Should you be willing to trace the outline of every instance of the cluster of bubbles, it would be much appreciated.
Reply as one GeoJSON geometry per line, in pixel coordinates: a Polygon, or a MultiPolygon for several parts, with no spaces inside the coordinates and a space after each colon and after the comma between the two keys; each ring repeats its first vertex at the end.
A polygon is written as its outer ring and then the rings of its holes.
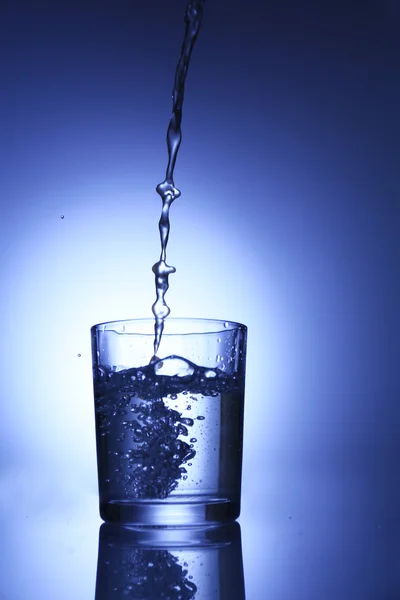
{"type": "Polygon", "coordinates": [[[184,418],[176,411],[167,408],[162,400],[157,400],[153,402],[142,403],[139,407],[133,407],[136,413],[135,418],[122,424],[130,433],[135,447],[122,456],[127,462],[127,467],[130,472],[126,478],[133,497],[141,499],[150,498],[165,498],[177,487],[179,479],[187,472],[183,465],[196,456],[196,451],[186,442],[177,437],[181,435],[188,436],[187,426],[193,426],[193,420],[184,418]]]}
{"type": "MultiPolygon", "coordinates": [[[[97,421],[101,437],[105,438],[110,464],[114,465],[112,478],[120,477],[128,497],[138,499],[164,499],[175,490],[181,479],[187,479],[187,470],[196,454],[194,447],[197,439],[192,436],[189,443],[181,438],[189,438],[189,430],[194,424],[194,418],[183,417],[182,413],[167,406],[165,399],[177,399],[179,393],[214,397],[238,385],[237,376],[228,374],[218,369],[200,367],[181,357],[171,356],[139,368],[124,369],[98,367],[94,375],[94,381],[97,421]],[[113,438],[118,443],[130,442],[127,449],[111,446],[113,438]]],[[[204,420],[204,416],[198,415],[195,420],[204,420]]]]}
{"type": "MultiPolygon", "coordinates": [[[[129,556],[109,566],[113,568],[113,578],[115,578],[115,585],[113,591],[129,598],[163,598],[171,600],[194,600],[197,591],[197,587],[194,582],[190,581],[191,576],[187,577],[189,571],[179,564],[179,559],[166,550],[156,549],[136,549],[129,552],[129,556]],[[119,584],[122,579],[123,585],[119,584]]],[[[185,562],[183,566],[189,566],[185,562]]]]}

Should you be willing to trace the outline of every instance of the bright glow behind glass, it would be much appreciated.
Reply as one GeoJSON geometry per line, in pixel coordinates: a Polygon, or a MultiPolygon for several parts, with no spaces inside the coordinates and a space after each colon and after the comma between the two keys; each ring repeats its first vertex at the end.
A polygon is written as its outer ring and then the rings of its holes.
{"type": "MultiPolygon", "coordinates": [[[[396,127],[398,106],[391,74],[393,55],[384,44],[370,45],[369,31],[347,32],[348,19],[319,16],[318,28],[300,18],[292,24],[275,8],[270,19],[254,18],[259,6],[226,17],[223,4],[211,3],[188,81],[183,140],[175,180],[183,195],[172,206],[169,260],[177,269],[167,295],[172,315],[233,319],[249,326],[246,428],[245,481],[249,495],[260,486],[250,474],[269,459],[269,486],[286,460],[311,465],[322,456],[335,462],[334,442],[350,447],[356,437],[368,443],[379,421],[383,428],[396,422],[395,404],[381,408],[382,398],[398,392],[396,327],[398,296],[393,289],[397,274],[398,228],[396,127]],[[263,57],[264,76],[255,67],[254,56],[263,57]]],[[[165,127],[170,114],[170,87],[181,34],[181,19],[162,3],[159,23],[152,22],[152,3],[145,3],[143,17],[87,15],[7,17],[0,25],[5,85],[0,101],[3,121],[0,239],[2,334],[0,348],[3,368],[2,437],[4,470],[32,468],[51,475],[59,488],[96,490],[94,432],[89,327],[100,321],[149,316],[155,290],[151,266],[158,256],[159,199],[153,189],[165,170],[165,127]],[[167,20],[173,33],[166,40],[160,35],[167,20]]]]}

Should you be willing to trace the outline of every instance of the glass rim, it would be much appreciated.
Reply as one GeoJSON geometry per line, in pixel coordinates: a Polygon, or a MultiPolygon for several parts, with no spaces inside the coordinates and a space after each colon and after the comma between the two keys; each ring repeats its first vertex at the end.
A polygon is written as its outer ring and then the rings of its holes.
{"type": "MultiPolygon", "coordinates": [[[[221,319],[190,317],[167,317],[165,323],[172,323],[176,322],[181,323],[208,323],[221,326],[213,330],[193,331],[178,332],[172,333],[164,330],[162,335],[166,337],[196,335],[209,335],[222,334],[230,331],[241,330],[247,332],[247,326],[238,322],[226,319],[221,319]]],[[[148,323],[155,324],[155,319],[150,317],[138,318],[115,320],[104,322],[93,325],[90,329],[92,333],[99,332],[112,332],[121,335],[134,335],[144,337],[154,337],[154,328],[151,332],[129,331],[121,330],[125,325],[130,324],[139,323],[143,324],[148,323]]]]}

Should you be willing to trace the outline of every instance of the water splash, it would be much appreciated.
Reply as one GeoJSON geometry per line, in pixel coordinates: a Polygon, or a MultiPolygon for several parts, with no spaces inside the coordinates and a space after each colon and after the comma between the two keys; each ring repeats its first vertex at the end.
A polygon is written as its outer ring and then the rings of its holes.
{"type": "Polygon", "coordinates": [[[159,261],[153,265],[152,269],[155,276],[156,300],[152,307],[155,321],[154,355],[152,360],[156,357],[164,327],[164,321],[171,311],[165,301],[165,295],[169,287],[169,275],[176,271],[175,267],[166,264],[166,252],[170,230],[169,210],[172,202],[182,194],[175,186],[174,179],[174,170],[179,149],[182,139],[181,122],[186,78],[192,52],[195,43],[200,29],[202,17],[204,0],[192,0],[187,7],[185,15],[186,28],[180,56],[176,70],[173,93],[173,109],[167,132],[168,163],[165,180],[157,186],[156,190],[162,201],[162,210],[159,222],[159,227],[161,246],[161,252],[159,261]]]}

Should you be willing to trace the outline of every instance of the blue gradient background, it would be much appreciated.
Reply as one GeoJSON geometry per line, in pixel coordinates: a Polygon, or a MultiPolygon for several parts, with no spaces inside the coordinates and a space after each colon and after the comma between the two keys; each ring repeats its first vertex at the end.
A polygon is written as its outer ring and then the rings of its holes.
{"type": "MultiPolygon", "coordinates": [[[[183,120],[183,139],[175,175],[182,196],[172,206],[168,263],[176,266],[167,299],[174,316],[196,316],[237,320],[249,326],[243,489],[242,530],[247,598],[316,598],[332,589],[338,597],[395,599],[400,595],[399,526],[395,514],[400,501],[399,456],[399,306],[400,7],[394,0],[366,0],[357,8],[347,1],[208,1],[188,77],[183,120]],[[315,572],[313,565],[324,560],[325,568],[315,572]],[[317,579],[310,588],[307,569],[317,579]],[[308,526],[308,543],[301,537],[308,526]]],[[[153,188],[164,178],[166,163],[165,134],[171,110],[171,88],[183,32],[184,0],[34,3],[3,0],[0,5],[0,258],[2,333],[0,340],[2,379],[0,411],[0,493],[4,582],[2,598],[20,599],[31,589],[43,598],[93,597],[97,543],[97,493],[89,327],[96,322],[150,316],[155,291],[151,266],[159,256],[158,221],[161,203],[153,188]],[[32,554],[37,562],[23,569],[32,554]]]]}

